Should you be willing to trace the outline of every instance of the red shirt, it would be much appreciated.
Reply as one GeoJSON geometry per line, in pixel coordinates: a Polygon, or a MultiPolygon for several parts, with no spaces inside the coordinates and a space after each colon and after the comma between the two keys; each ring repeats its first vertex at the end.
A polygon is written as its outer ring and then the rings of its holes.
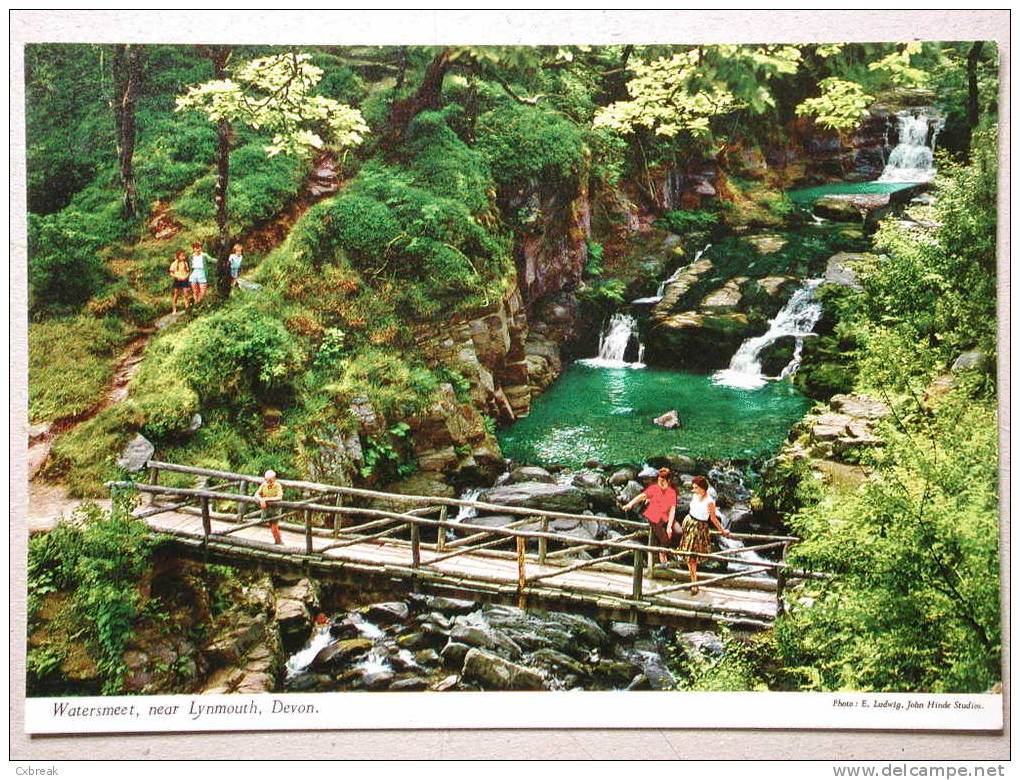
{"type": "Polygon", "coordinates": [[[646,519],[653,523],[666,523],[669,518],[669,510],[677,505],[677,493],[673,488],[668,486],[663,490],[657,483],[651,485],[644,490],[644,494],[649,499],[643,514],[646,519]]]}

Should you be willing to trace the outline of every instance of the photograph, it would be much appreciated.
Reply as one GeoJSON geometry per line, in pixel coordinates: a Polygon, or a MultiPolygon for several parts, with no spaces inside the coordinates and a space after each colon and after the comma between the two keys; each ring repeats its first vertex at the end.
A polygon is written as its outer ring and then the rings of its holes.
{"type": "MultiPolygon", "coordinates": [[[[1000,50],[993,40],[953,40],[939,41],[514,45],[329,45],[36,42],[23,46],[27,212],[27,573],[24,694],[42,733],[211,729],[304,727],[343,693],[384,708],[382,693],[409,693],[420,708],[469,692],[547,695],[613,693],[623,707],[685,706],[677,694],[813,694],[836,725],[880,722],[899,729],[1001,728],[1003,688],[997,282],[1000,50]]],[[[760,711],[761,726],[808,725],[760,711]]]]}

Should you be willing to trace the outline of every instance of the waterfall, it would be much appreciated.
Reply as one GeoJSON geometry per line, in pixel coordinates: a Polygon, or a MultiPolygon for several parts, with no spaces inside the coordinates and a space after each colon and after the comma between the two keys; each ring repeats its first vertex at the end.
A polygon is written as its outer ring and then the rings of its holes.
{"type": "Polygon", "coordinates": [[[763,350],[782,337],[795,337],[796,343],[793,357],[779,375],[780,379],[791,376],[800,365],[804,337],[812,335],[812,330],[821,315],[822,305],[815,298],[815,290],[823,280],[813,279],[805,282],[803,286],[794,293],[783,308],[770,323],[768,331],[761,336],[751,338],[743,343],[731,360],[729,368],[714,374],[713,381],[717,384],[746,389],[755,389],[763,386],[767,381],[761,372],[760,356],[763,350]]]}
{"type": "Polygon", "coordinates": [[[944,118],[938,115],[929,114],[926,108],[902,111],[897,113],[899,143],[891,152],[885,168],[877,181],[884,182],[926,182],[931,180],[936,172],[932,162],[937,137],[944,124],[944,118]],[[931,130],[931,138],[929,146],[929,130],[931,130]]]}
{"type": "Polygon", "coordinates": [[[643,368],[644,345],[640,341],[637,329],[637,321],[633,316],[621,313],[614,313],[600,337],[598,357],[579,361],[589,366],[612,368],[643,368]],[[632,363],[625,360],[626,353],[632,341],[636,343],[637,349],[637,361],[632,363]]]}
{"type": "MultiPolygon", "coordinates": [[[[632,304],[638,305],[643,304],[655,304],[662,300],[665,294],[665,290],[668,285],[676,281],[689,266],[688,264],[677,268],[667,279],[660,281],[655,295],[632,300],[632,304]]],[[[700,260],[702,256],[713,244],[709,243],[696,252],[691,264],[695,264],[700,260]]]]}

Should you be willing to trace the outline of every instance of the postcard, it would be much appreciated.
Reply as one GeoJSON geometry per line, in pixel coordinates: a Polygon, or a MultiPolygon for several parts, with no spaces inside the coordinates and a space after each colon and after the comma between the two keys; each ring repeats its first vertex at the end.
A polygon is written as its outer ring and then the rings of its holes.
{"type": "Polygon", "coordinates": [[[23,726],[28,735],[419,728],[749,728],[999,732],[1003,726],[998,262],[1000,47],[990,36],[962,40],[949,28],[941,36],[739,41],[575,40],[552,42],[309,41],[162,42],[149,36],[28,42],[23,46],[27,357],[28,515],[11,526],[27,543],[23,726]]]}

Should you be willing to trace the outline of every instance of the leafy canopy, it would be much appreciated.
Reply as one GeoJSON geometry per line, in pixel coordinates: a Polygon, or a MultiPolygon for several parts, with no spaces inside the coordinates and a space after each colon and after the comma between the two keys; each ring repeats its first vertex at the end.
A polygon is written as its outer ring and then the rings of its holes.
{"type": "Polygon", "coordinates": [[[327,145],[345,149],[359,145],[368,129],[360,110],[313,92],[324,71],[311,63],[311,54],[290,52],[251,60],[237,68],[232,79],[216,79],[194,86],[177,99],[177,111],[198,110],[204,112],[211,122],[239,122],[273,134],[272,143],[265,149],[270,156],[282,153],[304,156],[327,145]]]}

